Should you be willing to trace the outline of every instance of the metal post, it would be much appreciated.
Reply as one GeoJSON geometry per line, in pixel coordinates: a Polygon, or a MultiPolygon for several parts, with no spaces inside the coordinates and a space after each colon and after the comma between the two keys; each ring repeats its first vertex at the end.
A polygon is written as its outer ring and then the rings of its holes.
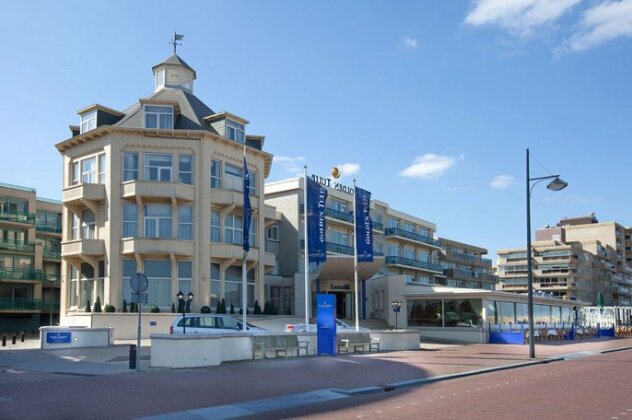
{"type": "Polygon", "coordinates": [[[396,316],[396,320],[395,329],[397,332],[398,326],[398,311],[395,311],[396,316]]]}
{"type": "Polygon", "coordinates": [[[183,324],[183,335],[186,335],[186,305],[183,297],[182,302],[182,306],[183,324]]]}
{"type": "Polygon", "coordinates": [[[142,306],[141,299],[142,293],[138,293],[139,299],[138,298],[139,302],[137,305],[138,311],[138,327],[137,340],[136,363],[136,370],[139,371],[140,369],[140,362],[141,340],[141,320],[142,306]]]}
{"type": "Polygon", "coordinates": [[[532,266],[531,237],[530,197],[530,178],[529,155],[529,149],[526,149],[526,193],[527,237],[527,265],[528,287],[528,312],[529,334],[529,358],[535,358],[534,329],[533,304],[533,289],[532,266]]]}
{"type": "Polygon", "coordinates": [[[354,191],[353,198],[353,216],[354,232],[353,236],[354,252],[354,289],[355,323],[355,330],[359,332],[359,306],[358,273],[358,253],[357,246],[358,234],[356,214],[356,200],[357,198],[356,181],[354,178],[353,183],[353,187],[354,191]]]}

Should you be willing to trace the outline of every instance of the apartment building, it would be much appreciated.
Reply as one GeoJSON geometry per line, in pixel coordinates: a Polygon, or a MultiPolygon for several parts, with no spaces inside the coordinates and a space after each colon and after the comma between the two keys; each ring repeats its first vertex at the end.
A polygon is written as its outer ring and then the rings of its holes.
{"type": "Polygon", "coordinates": [[[168,312],[179,291],[193,293],[192,310],[198,312],[203,305],[214,308],[221,299],[238,310],[242,307],[242,172],[244,152],[250,177],[250,200],[252,211],[250,234],[251,249],[246,255],[248,306],[252,311],[255,299],[264,300],[264,274],[275,266],[275,256],[265,250],[265,226],[276,222],[276,211],[263,202],[264,181],[270,171],[273,156],[264,150],[264,136],[247,133],[247,119],[228,112],[215,112],[194,95],[195,70],[175,54],[152,68],[154,93],[120,111],[96,103],[78,111],[79,125],[70,127],[71,137],[55,145],[63,158],[63,228],[61,276],[63,280],[61,298],[62,317],[83,313],[98,297],[102,305],[111,304],[119,312],[130,299],[130,276],[137,272],[143,272],[149,279],[147,307],[153,306],[168,312]]]}
{"type": "Polygon", "coordinates": [[[59,301],[61,252],[61,218],[62,206],[60,202],[37,197],[35,189],[8,184],[0,183],[0,331],[28,331],[35,330],[40,326],[58,322],[59,314],[59,301]]]}
{"type": "Polygon", "coordinates": [[[469,288],[495,290],[497,279],[493,272],[491,259],[482,257],[488,253],[487,249],[440,237],[439,241],[442,247],[441,253],[439,255],[439,260],[444,270],[446,277],[446,285],[450,287],[469,288]]]}
{"type": "MultiPolygon", "coordinates": [[[[377,200],[371,200],[371,216],[373,223],[374,262],[359,263],[360,318],[384,318],[390,305],[385,294],[371,295],[369,280],[377,276],[400,276],[408,282],[421,285],[444,284],[446,280],[438,260],[442,245],[433,237],[437,226],[427,221],[392,209],[387,203],[377,200]]],[[[317,293],[336,294],[337,318],[355,318],[354,296],[355,292],[353,235],[354,230],[353,213],[353,188],[328,178],[313,175],[313,179],[325,186],[328,191],[325,213],[327,224],[327,262],[320,264],[311,264],[309,278],[312,301],[317,293]]],[[[303,178],[295,178],[267,184],[265,188],[266,203],[275,207],[283,215],[278,227],[278,233],[283,240],[278,244],[279,266],[275,269],[278,275],[276,280],[281,288],[280,293],[295,297],[295,314],[305,315],[304,292],[303,190],[303,178]]]]}
{"type": "MultiPolygon", "coordinates": [[[[586,216],[561,219],[557,226],[547,226],[536,231],[536,239],[533,243],[533,278],[534,290],[551,293],[555,296],[568,299],[575,299],[595,303],[598,292],[602,293],[606,305],[629,306],[631,301],[632,273],[632,254],[630,250],[630,229],[614,222],[600,223],[594,214],[586,216]]],[[[525,248],[498,250],[499,259],[498,263],[499,279],[502,290],[527,293],[527,264],[525,248]]]]}

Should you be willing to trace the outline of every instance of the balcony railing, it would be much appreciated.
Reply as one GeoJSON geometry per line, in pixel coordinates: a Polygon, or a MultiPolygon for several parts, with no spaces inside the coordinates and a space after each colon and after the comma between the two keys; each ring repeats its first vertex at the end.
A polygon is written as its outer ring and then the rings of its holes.
{"type": "Polygon", "coordinates": [[[47,232],[62,234],[62,226],[59,224],[53,224],[40,222],[36,222],[36,231],[47,232]]]}
{"type": "Polygon", "coordinates": [[[58,249],[45,247],[43,253],[43,257],[49,259],[61,260],[61,249],[58,249]]]}
{"type": "Polygon", "coordinates": [[[0,268],[0,279],[21,280],[42,280],[42,271],[26,267],[20,267],[18,268],[0,268]]]}
{"type": "Polygon", "coordinates": [[[5,210],[6,211],[0,211],[0,220],[3,220],[33,225],[35,222],[35,214],[31,213],[5,210]]]}
{"type": "Polygon", "coordinates": [[[327,242],[327,251],[343,254],[350,255],[354,255],[354,248],[351,246],[344,245],[330,242],[327,242]]]}
{"type": "Polygon", "coordinates": [[[430,263],[418,260],[415,260],[402,257],[394,256],[386,256],[385,259],[385,265],[403,265],[407,266],[436,272],[443,275],[443,270],[441,264],[430,263]]]}
{"type": "Polygon", "coordinates": [[[10,240],[0,240],[0,249],[5,250],[10,250],[19,252],[23,252],[34,253],[34,249],[35,245],[34,243],[29,243],[20,241],[10,240]]]}
{"type": "Polygon", "coordinates": [[[0,310],[28,310],[37,311],[41,310],[41,300],[37,299],[8,298],[0,298],[0,310]]]}
{"type": "Polygon", "coordinates": [[[374,230],[383,231],[384,229],[383,224],[375,221],[372,221],[372,226],[374,230]]]}
{"type": "Polygon", "coordinates": [[[491,259],[481,257],[480,255],[474,255],[451,251],[449,249],[446,254],[446,258],[449,260],[456,260],[469,263],[486,267],[491,267],[492,263],[491,259]]]}
{"type": "Polygon", "coordinates": [[[427,236],[421,235],[398,228],[385,228],[385,236],[396,236],[406,238],[418,242],[426,243],[427,244],[438,247],[442,247],[441,246],[440,242],[432,238],[427,236]]]}
{"type": "Polygon", "coordinates": [[[349,223],[353,223],[353,214],[348,212],[342,212],[331,208],[325,207],[324,212],[325,216],[333,218],[344,221],[349,223]]]}

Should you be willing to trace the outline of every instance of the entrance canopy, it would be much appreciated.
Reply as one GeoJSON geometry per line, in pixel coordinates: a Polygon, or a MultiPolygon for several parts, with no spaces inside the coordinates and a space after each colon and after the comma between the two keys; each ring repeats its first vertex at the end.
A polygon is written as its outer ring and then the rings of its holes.
{"type": "MultiPolygon", "coordinates": [[[[345,255],[327,255],[327,259],[320,270],[320,279],[354,280],[354,257],[345,255]]],[[[374,257],[373,262],[360,262],[358,265],[358,276],[359,280],[366,280],[372,277],[384,263],[384,257],[374,257]]]]}

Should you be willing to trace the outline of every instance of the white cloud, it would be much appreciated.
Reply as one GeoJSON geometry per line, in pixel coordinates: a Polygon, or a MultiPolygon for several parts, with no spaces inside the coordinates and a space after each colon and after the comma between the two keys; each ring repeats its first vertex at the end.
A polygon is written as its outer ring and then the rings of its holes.
{"type": "Polygon", "coordinates": [[[497,189],[506,189],[510,187],[511,186],[516,184],[516,180],[513,176],[507,175],[499,175],[495,177],[494,177],[490,183],[490,187],[497,189]]]}
{"type": "Polygon", "coordinates": [[[346,163],[342,164],[336,165],[340,171],[341,177],[354,175],[360,172],[360,165],[356,163],[346,163]]]}
{"type": "Polygon", "coordinates": [[[273,156],[273,164],[276,164],[275,168],[281,167],[282,170],[294,176],[302,176],[304,172],[304,164],[305,158],[301,156],[297,157],[279,156],[273,156]]]}
{"type": "Polygon", "coordinates": [[[628,37],[632,36],[632,0],[621,0],[619,1],[607,1],[600,4],[585,11],[584,16],[579,25],[578,31],[573,35],[567,43],[566,49],[572,51],[579,51],[588,49],[619,37],[628,37]]]}
{"type": "Polygon", "coordinates": [[[552,24],[582,0],[475,0],[474,7],[466,17],[464,23],[473,26],[497,25],[508,31],[513,35],[527,37],[533,35],[536,29],[552,24]]]}
{"type": "Polygon", "coordinates": [[[410,37],[406,37],[405,39],[404,37],[403,44],[404,46],[411,49],[415,49],[419,47],[419,45],[418,41],[414,38],[410,37]]]}
{"type": "MultiPolygon", "coordinates": [[[[456,157],[444,156],[433,154],[424,154],[426,155],[416,157],[413,164],[400,172],[399,174],[404,177],[413,178],[430,179],[440,177],[450,168],[456,164],[456,157]]],[[[462,155],[458,158],[463,159],[465,155],[462,155]]]]}

